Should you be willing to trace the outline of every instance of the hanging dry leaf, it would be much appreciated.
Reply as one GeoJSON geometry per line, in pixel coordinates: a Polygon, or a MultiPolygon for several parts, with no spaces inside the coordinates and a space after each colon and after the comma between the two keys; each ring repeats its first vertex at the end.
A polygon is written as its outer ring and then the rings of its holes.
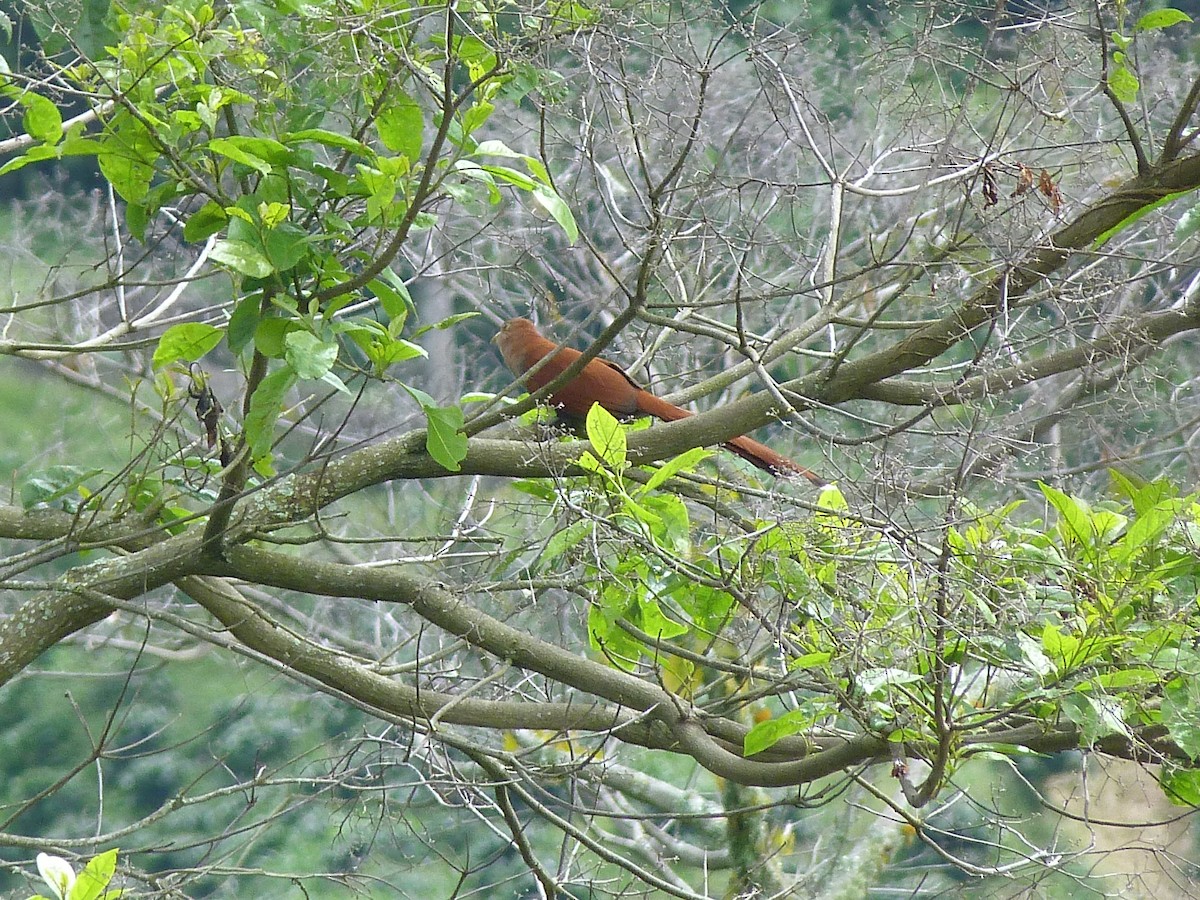
{"type": "Polygon", "coordinates": [[[1062,204],[1062,197],[1058,186],[1054,183],[1053,179],[1048,170],[1042,169],[1040,172],[1038,182],[1038,189],[1050,202],[1052,209],[1056,214],[1060,211],[1062,204]]]}
{"type": "Polygon", "coordinates": [[[1018,179],[1017,184],[1013,191],[1011,196],[1020,196],[1026,193],[1033,185],[1034,179],[1033,170],[1022,163],[1018,165],[1018,179]]]}
{"type": "Polygon", "coordinates": [[[997,204],[999,200],[998,187],[994,171],[990,163],[983,166],[982,173],[982,188],[985,201],[985,206],[989,207],[997,204]]]}

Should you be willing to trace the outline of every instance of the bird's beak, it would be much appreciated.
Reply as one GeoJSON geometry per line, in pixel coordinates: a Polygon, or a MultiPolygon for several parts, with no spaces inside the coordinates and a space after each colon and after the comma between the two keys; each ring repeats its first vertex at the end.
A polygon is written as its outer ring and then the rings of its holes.
{"type": "Polygon", "coordinates": [[[496,344],[497,343],[500,336],[500,332],[498,332],[491,338],[490,342],[494,344],[496,344]]]}

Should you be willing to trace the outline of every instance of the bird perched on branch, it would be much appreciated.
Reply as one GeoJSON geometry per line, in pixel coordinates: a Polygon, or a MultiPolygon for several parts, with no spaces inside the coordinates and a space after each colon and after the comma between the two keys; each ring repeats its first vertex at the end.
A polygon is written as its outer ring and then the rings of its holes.
{"type": "MultiPolygon", "coordinates": [[[[549,398],[549,404],[570,418],[582,420],[595,402],[619,419],[644,414],[667,422],[689,417],[691,413],[651,394],[639,386],[621,369],[608,361],[598,358],[589,361],[573,379],[557,388],[549,398]]],[[[516,317],[506,322],[493,339],[510,370],[520,378],[546,357],[554,354],[537,372],[525,379],[527,389],[534,393],[555,379],[582,355],[580,351],[558,345],[541,335],[530,320],[516,317]]],[[[819,487],[828,483],[814,473],[749,437],[741,436],[725,442],[724,446],[757,467],[778,476],[801,475],[819,487]]]]}

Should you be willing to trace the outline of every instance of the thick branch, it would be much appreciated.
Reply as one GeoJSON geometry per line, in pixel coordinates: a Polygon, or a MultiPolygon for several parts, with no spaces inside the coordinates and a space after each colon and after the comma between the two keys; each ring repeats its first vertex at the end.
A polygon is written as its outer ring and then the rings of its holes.
{"type": "MultiPolygon", "coordinates": [[[[658,685],[582,657],[494,619],[442,587],[398,570],[369,569],[308,560],[253,547],[230,548],[226,574],[289,589],[335,596],[374,599],[406,604],[422,617],[489,654],[623,707],[644,713],[664,726],[671,739],[669,749],[684,751],[712,773],[746,785],[787,786],[806,783],[850,765],[883,754],[885,743],[872,737],[841,743],[806,757],[785,762],[763,762],[744,758],[721,745],[706,728],[710,724],[684,701],[658,685]]],[[[334,653],[308,651],[281,657],[300,670],[323,680],[338,663],[334,653]]],[[[228,610],[230,629],[250,629],[257,611],[242,604],[228,610]]],[[[285,632],[273,628],[272,641],[287,640],[285,632]]],[[[272,656],[284,649],[275,646],[272,656]]]]}
{"type": "Polygon", "coordinates": [[[1147,316],[1143,320],[1120,328],[1092,341],[1020,364],[946,386],[891,380],[871,385],[862,391],[862,398],[902,405],[929,406],[951,405],[1000,393],[1052,376],[1094,365],[1101,361],[1118,357],[1161,342],[1174,335],[1200,328],[1200,311],[1179,311],[1171,310],[1147,316]]]}
{"type": "MultiPolygon", "coordinates": [[[[948,314],[921,327],[893,345],[842,363],[834,371],[818,370],[781,386],[789,393],[827,406],[866,396],[877,383],[926,366],[1003,312],[1003,302],[1013,303],[1067,262],[1072,252],[1083,250],[1133,213],[1170,194],[1200,187],[1200,155],[1193,155],[1132,178],[1105,197],[1085,208],[1075,219],[1058,230],[948,314]]],[[[774,397],[764,391],[725,407],[662,426],[660,435],[654,435],[655,446],[673,454],[695,446],[721,442],[787,414],[774,397]]],[[[638,434],[630,439],[631,453],[642,452],[648,438],[638,434]]]]}
{"type": "Polygon", "coordinates": [[[0,686],[6,683],[45,651],[70,635],[102,619],[113,610],[105,601],[105,596],[129,600],[192,572],[199,557],[199,534],[184,534],[126,557],[107,559],[73,569],[61,579],[62,588],[38,593],[0,622],[0,686]]]}

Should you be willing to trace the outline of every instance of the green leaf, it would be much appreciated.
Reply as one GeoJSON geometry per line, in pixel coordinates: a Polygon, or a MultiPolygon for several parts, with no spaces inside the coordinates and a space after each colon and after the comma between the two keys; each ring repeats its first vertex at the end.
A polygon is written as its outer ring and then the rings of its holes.
{"type": "Polygon", "coordinates": [[[83,486],[89,479],[104,473],[99,469],[85,469],[73,466],[58,465],[33,473],[22,483],[20,492],[22,507],[27,510],[39,505],[50,505],[61,499],[68,498],[70,502],[65,502],[61,505],[69,511],[78,509],[81,501],[91,495],[83,486]]]}
{"type": "Polygon", "coordinates": [[[460,463],[467,456],[468,440],[461,432],[465,420],[462,410],[456,406],[447,407],[424,407],[428,424],[426,448],[432,458],[449,471],[458,472],[461,468],[460,463]]]}
{"type": "Polygon", "coordinates": [[[639,493],[651,491],[657,488],[669,478],[681,472],[690,472],[694,471],[699,462],[712,455],[712,451],[702,448],[693,448],[665,462],[656,469],[639,493]]]}
{"type": "Polygon", "coordinates": [[[466,312],[464,313],[454,314],[435,323],[419,327],[414,333],[413,337],[418,337],[427,332],[433,330],[446,330],[462,322],[481,315],[479,312],[466,312]]]}
{"type": "Polygon", "coordinates": [[[1131,737],[1128,727],[1122,717],[1120,704],[1110,698],[1077,694],[1072,694],[1063,699],[1062,710],[1065,715],[1080,728],[1082,746],[1092,746],[1101,738],[1115,734],[1131,737]]]}
{"type": "Polygon", "coordinates": [[[285,395],[295,382],[296,376],[290,368],[283,367],[263,378],[251,397],[250,408],[244,422],[245,435],[251,457],[260,473],[270,470],[269,458],[274,436],[274,426],[281,412],[285,395]]]}
{"type": "Polygon", "coordinates": [[[228,146],[222,143],[223,139],[216,139],[209,144],[210,150],[233,161],[247,166],[264,175],[271,174],[272,166],[264,160],[232,146],[228,146]]]}
{"type": "Polygon", "coordinates": [[[228,217],[222,205],[214,201],[210,201],[189,216],[185,224],[183,232],[184,239],[189,242],[197,242],[205,240],[222,229],[228,221],[228,217]]]}
{"type": "Polygon", "coordinates": [[[484,141],[477,147],[474,156],[496,156],[522,160],[534,176],[529,176],[508,166],[482,165],[475,169],[474,164],[462,160],[458,168],[465,174],[478,179],[484,173],[531,193],[535,201],[546,210],[565,232],[570,242],[574,243],[578,237],[578,227],[570,208],[551,186],[545,166],[537,159],[515,152],[500,141],[484,141]]]}
{"type": "MultiPolygon", "coordinates": [[[[458,160],[454,165],[454,170],[463,176],[484,183],[488,188],[488,196],[489,202],[494,204],[499,203],[502,198],[492,175],[477,164],[468,160],[458,160]]],[[[455,199],[466,202],[474,199],[474,195],[466,190],[459,190],[448,182],[444,187],[455,199]]]]}
{"type": "Polygon", "coordinates": [[[526,191],[531,191],[540,186],[531,177],[507,166],[489,165],[483,165],[479,168],[493,176],[526,191]]]}
{"type": "Polygon", "coordinates": [[[547,503],[553,503],[557,496],[555,490],[539,480],[533,479],[521,479],[510,483],[514,489],[547,503]]]}
{"type": "Polygon", "coordinates": [[[395,327],[400,328],[406,320],[409,313],[415,306],[407,287],[402,280],[391,281],[380,278],[371,280],[367,285],[368,289],[378,298],[386,314],[393,323],[398,323],[395,327]]]}
{"type": "Polygon", "coordinates": [[[886,739],[889,743],[920,743],[930,741],[930,735],[916,728],[908,728],[906,727],[893,730],[887,734],[886,739]]]}
{"type": "Polygon", "coordinates": [[[247,210],[237,206],[230,206],[223,209],[230,218],[230,238],[237,240],[245,241],[251,238],[257,239],[258,234],[254,216],[247,210]]]}
{"type": "Polygon", "coordinates": [[[275,201],[269,202],[260,202],[257,207],[257,211],[264,226],[268,229],[275,229],[287,221],[291,211],[291,204],[275,201]]]}
{"type": "Polygon", "coordinates": [[[306,256],[310,238],[307,232],[293,224],[285,222],[267,231],[263,241],[267,259],[276,272],[285,272],[292,268],[306,256]]]}
{"type": "Polygon", "coordinates": [[[1195,191],[1194,188],[1169,194],[1132,212],[1115,225],[1098,236],[1093,242],[1092,247],[1096,249],[1102,246],[1113,236],[1139,220],[1153,211],[1195,191]]]}
{"type": "Polygon", "coordinates": [[[888,686],[912,683],[924,680],[920,674],[907,670],[896,668],[877,668],[863,671],[858,678],[858,685],[864,694],[869,696],[888,686]]]}
{"type": "Polygon", "coordinates": [[[1108,76],[1108,83],[1112,92],[1121,103],[1131,104],[1135,102],[1140,85],[1139,81],[1129,68],[1121,64],[1114,64],[1108,76]]]}
{"type": "Polygon", "coordinates": [[[593,605],[588,608],[588,628],[589,642],[594,650],[600,652],[610,636],[614,636],[621,633],[610,618],[606,616],[599,607],[593,605]]]}
{"type": "Polygon", "coordinates": [[[622,507],[625,511],[657,532],[663,531],[664,526],[663,518],[657,513],[639,503],[627,494],[623,494],[621,498],[622,507]]]}
{"type": "Polygon", "coordinates": [[[156,371],[176,361],[196,362],[219,344],[224,334],[219,328],[204,323],[184,323],[169,327],[160,338],[152,358],[152,369],[156,371]]]}
{"type": "Polygon", "coordinates": [[[414,162],[420,158],[421,153],[424,122],[424,115],[419,105],[407,94],[402,91],[398,91],[388,106],[382,111],[375,124],[381,141],[389,151],[405,155],[409,160],[414,162]]]}
{"type": "Polygon", "coordinates": [[[1041,645],[1047,658],[1051,660],[1059,674],[1064,674],[1082,662],[1081,641],[1073,635],[1064,632],[1051,623],[1046,623],[1043,629],[1041,637],[1041,645]]]}
{"type": "Polygon", "coordinates": [[[115,117],[109,131],[101,139],[102,148],[97,155],[97,161],[103,175],[123,199],[132,204],[141,203],[146,196],[154,173],[153,164],[159,156],[159,152],[150,134],[142,123],[123,111],[115,117]]]}
{"type": "Polygon", "coordinates": [[[74,886],[69,895],[69,900],[97,900],[105,890],[112,878],[115,872],[117,858],[117,850],[113,849],[94,856],[79,874],[74,886]]]}
{"type": "Polygon", "coordinates": [[[1038,486],[1060,516],[1059,529],[1065,539],[1074,539],[1087,548],[1092,546],[1097,536],[1088,512],[1081,503],[1068,495],[1039,481],[1038,486]]]}
{"type": "Polygon", "coordinates": [[[274,139],[260,136],[242,135],[234,135],[227,138],[222,138],[226,147],[232,146],[263,160],[275,166],[288,166],[293,160],[293,151],[281,142],[274,139]]]}
{"type": "Polygon", "coordinates": [[[552,188],[544,185],[535,185],[532,189],[532,198],[548,212],[558,225],[562,228],[568,239],[569,243],[574,244],[579,235],[578,226],[568,205],[552,188]]]}
{"type": "Polygon", "coordinates": [[[1160,769],[1160,784],[1164,793],[1173,804],[1194,809],[1200,806],[1200,770],[1185,768],[1165,762],[1160,769]]]}
{"type": "Polygon", "coordinates": [[[328,373],[336,361],[338,353],[338,343],[324,341],[307,331],[296,330],[284,335],[284,359],[298,377],[309,379],[321,379],[328,373]]]}
{"type": "Polygon", "coordinates": [[[261,297],[257,294],[251,294],[239,302],[230,318],[227,328],[227,342],[230,349],[235,355],[240,354],[253,338],[259,325],[260,317],[261,297]]]}
{"type": "Polygon", "coordinates": [[[783,738],[810,729],[824,714],[819,708],[806,704],[797,709],[789,711],[780,716],[757,723],[748,731],[744,739],[744,755],[749,756],[766,750],[783,738]]]}
{"type": "Polygon", "coordinates": [[[1193,22],[1192,18],[1181,10],[1170,7],[1151,11],[1140,17],[1135,26],[1135,31],[1141,32],[1164,29],[1183,22],[1193,22]]]}
{"type": "Polygon", "coordinates": [[[471,35],[457,35],[454,40],[453,49],[459,61],[467,65],[473,79],[479,77],[484,73],[496,67],[497,61],[495,49],[487,42],[471,35]]]}
{"type": "Polygon", "coordinates": [[[83,125],[76,125],[67,130],[65,140],[59,145],[58,149],[63,157],[78,156],[96,156],[102,147],[102,142],[92,138],[81,136],[80,131],[83,125]]]}
{"type": "Polygon", "coordinates": [[[381,376],[391,365],[414,358],[427,357],[427,352],[420,346],[406,340],[384,337],[371,341],[366,350],[377,374],[381,376]]]}
{"type": "Polygon", "coordinates": [[[821,510],[834,513],[848,512],[849,508],[849,503],[836,484],[829,484],[822,488],[818,496],[817,505],[821,510]]]}
{"type": "Polygon", "coordinates": [[[260,319],[254,334],[255,350],[270,358],[283,359],[285,352],[285,338],[291,332],[304,329],[300,323],[292,319],[286,319],[272,316],[260,319]]]}
{"type": "Polygon", "coordinates": [[[284,144],[267,138],[243,136],[233,136],[226,138],[216,138],[209,142],[208,149],[237,163],[243,164],[265,175],[270,174],[274,165],[286,166],[291,152],[284,144]]]}
{"type": "Polygon", "coordinates": [[[477,156],[496,156],[504,158],[517,159],[529,159],[523,154],[519,153],[500,140],[487,140],[479,143],[476,147],[472,155],[477,156]]]}
{"type": "MultiPolygon", "coordinates": [[[[41,42],[38,52],[48,58],[63,54],[73,59],[80,53],[84,59],[99,60],[106,59],[105,48],[118,43],[119,39],[109,26],[115,18],[108,0],[76,0],[70,3],[37,3],[23,4],[17,9],[29,17],[41,42]]],[[[11,5],[5,7],[11,10],[11,5]]]]}
{"type": "Polygon", "coordinates": [[[833,657],[832,651],[814,651],[802,655],[792,660],[789,664],[789,669],[795,670],[800,669],[820,668],[825,666],[833,657]]]}
{"type": "Polygon", "coordinates": [[[314,142],[355,153],[365,157],[373,156],[371,149],[366,145],[348,136],[323,129],[314,128],[283,134],[282,139],[286,143],[314,142]]]}
{"type": "Polygon", "coordinates": [[[588,413],[586,419],[586,432],[589,440],[599,457],[615,469],[623,468],[627,463],[627,438],[617,419],[597,403],[594,403],[588,413]]]}
{"type": "Polygon", "coordinates": [[[216,242],[211,253],[212,259],[242,274],[255,278],[265,278],[275,271],[270,261],[255,247],[243,241],[228,239],[224,239],[216,242]]]}
{"type": "Polygon", "coordinates": [[[1141,484],[1135,482],[1116,469],[1109,469],[1108,474],[1117,493],[1131,501],[1138,516],[1153,508],[1162,500],[1177,496],[1177,491],[1167,482],[1162,480],[1141,484]]]}
{"type": "Polygon", "coordinates": [[[534,177],[547,186],[551,186],[551,182],[548,171],[541,161],[533,157],[525,156],[523,158],[527,167],[534,177]]]}
{"type": "Polygon", "coordinates": [[[539,567],[544,567],[581,542],[592,534],[595,526],[592,520],[585,519],[573,522],[565,528],[558,530],[552,534],[538,560],[539,567]]]}
{"type": "Polygon", "coordinates": [[[587,472],[598,475],[610,480],[612,477],[601,461],[588,450],[584,450],[577,461],[577,465],[582,469],[587,472]]]}
{"type": "Polygon", "coordinates": [[[635,623],[642,631],[656,638],[669,639],[685,634],[689,631],[688,627],[667,617],[663,612],[658,603],[650,598],[639,599],[637,606],[637,614],[635,623]]]}
{"type": "Polygon", "coordinates": [[[428,424],[426,442],[426,448],[432,458],[449,471],[461,471],[460,464],[467,454],[469,440],[460,432],[465,420],[462,410],[458,406],[441,407],[425,392],[407,385],[403,385],[406,391],[417,400],[425,413],[428,424]]]}
{"type": "Polygon", "coordinates": [[[351,391],[345,384],[334,372],[330,371],[321,376],[320,380],[329,385],[341,393],[349,397],[353,396],[351,391]]]}
{"type": "Polygon", "coordinates": [[[552,21],[558,26],[573,29],[580,27],[593,25],[602,19],[602,14],[595,8],[579,0],[553,0],[547,7],[548,13],[552,21]]]}
{"type": "MultiPolygon", "coordinates": [[[[479,391],[471,391],[461,395],[459,403],[471,403],[490,402],[497,399],[497,395],[495,393],[479,391]]],[[[499,400],[504,405],[514,405],[519,402],[509,397],[504,397],[499,400]]]]}
{"type": "Polygon", "coordinates": [[[358,165],[358,181],[366,192],[367,200],[367,213],[370,220],[375,222],[391,210],[396,193],[397,179],[395,175],[365,166],[358,165]]]}
{"type": "Polygon", "coordinates": [[[7,162],[0,169],[0,176],[19,169],[29,164],[48,159],[60,159],[60,152],[58,148],[46,145],[38,145],[29,149],[26,153],[7,162]]]}
{"type": "Polygon", "coordinates": [[[616,624],[615,618],[597,606],[589,608],[588,619],[589,642],[594,651],[600,654],[612,665],[626,671],[633,671],[641,655],[641,645],[623,629],[616,624]]]}
{"type": "Polygon", "coordinates": [[[639,499],[652,512],[660,518],[661,526],[654,533],[655,540],[661,545],[666,546],[679,556],[686,558],[691,556],[691,527],[687,507],[681,498],[669,493],[647,495],[643,492],[639,492],[639,499]]]}
{"type": "Polygon", "coordinates": [[[462,118],[462,132],[464,137],[471,134],[486,122],[491,116],[494,110],[494,106],[491,102],[482,101],[475,103],[467,109],[462,118]]]}
{"type": "Polygon", "coordinates": [[[1115,691],[1130,687],[1142,686],[1157,683],[1160,679],[1160,675],[1151,669],[1141,668],[1134,668],[1102,673],[1077,685],[1074,690],[1084,692],[1094,689],[1098,689],[1106,691],[1115,691]]]}
{"type": "Polygon", "coordinates": [[[21,96],[21,102],[25,109],[23,120],[24,129],[29,136],[50,145],[57,144],[63,136],[62,118],[59,110],[53,102],[38,94],[29,92],[21,96]]]}
{"type": "Polygon", "coordinates": [[[1173,523],[1180,511],[1187,504],[1181,498],[1164,502],[1141,514],[1121,537],[1112,549],[1112,555],[1118,563],[1127,563],[1138,553],[1153,547],[1173,523]]]}
{"type": "Polygon", "coordinates": [[[1194,759],[1200,759],[1200,680],[1196,676],[1184,675],[1173,680],[1166,686],[1162,706],[1162,721],[1167,728],[1171,738],[1184,752],[1194,759]]]}
{"type": "Polygon", "coordinates": [[[1118,635],[1105,636],[1095,635],[1078,636],[1061,630],[1051,623],[1046,623],[1042,632],[1042,646],[1047,656],[1053,661],[1057,674],[1064,675],[1075,669],[1086,665],[1104,656],[1114,647],[1123,643],[1126,639],[1118,635]]]}
{"type": "Polygon", "coordinates": [[[1116,539],[1117,536],[1125,530],[1129,522],[1128,517],[1111,509],[1102,508],[1091,511],[1090,515],[1091,527],[1096,537],[1095,543],[1099,545],[1116,539]]]}

